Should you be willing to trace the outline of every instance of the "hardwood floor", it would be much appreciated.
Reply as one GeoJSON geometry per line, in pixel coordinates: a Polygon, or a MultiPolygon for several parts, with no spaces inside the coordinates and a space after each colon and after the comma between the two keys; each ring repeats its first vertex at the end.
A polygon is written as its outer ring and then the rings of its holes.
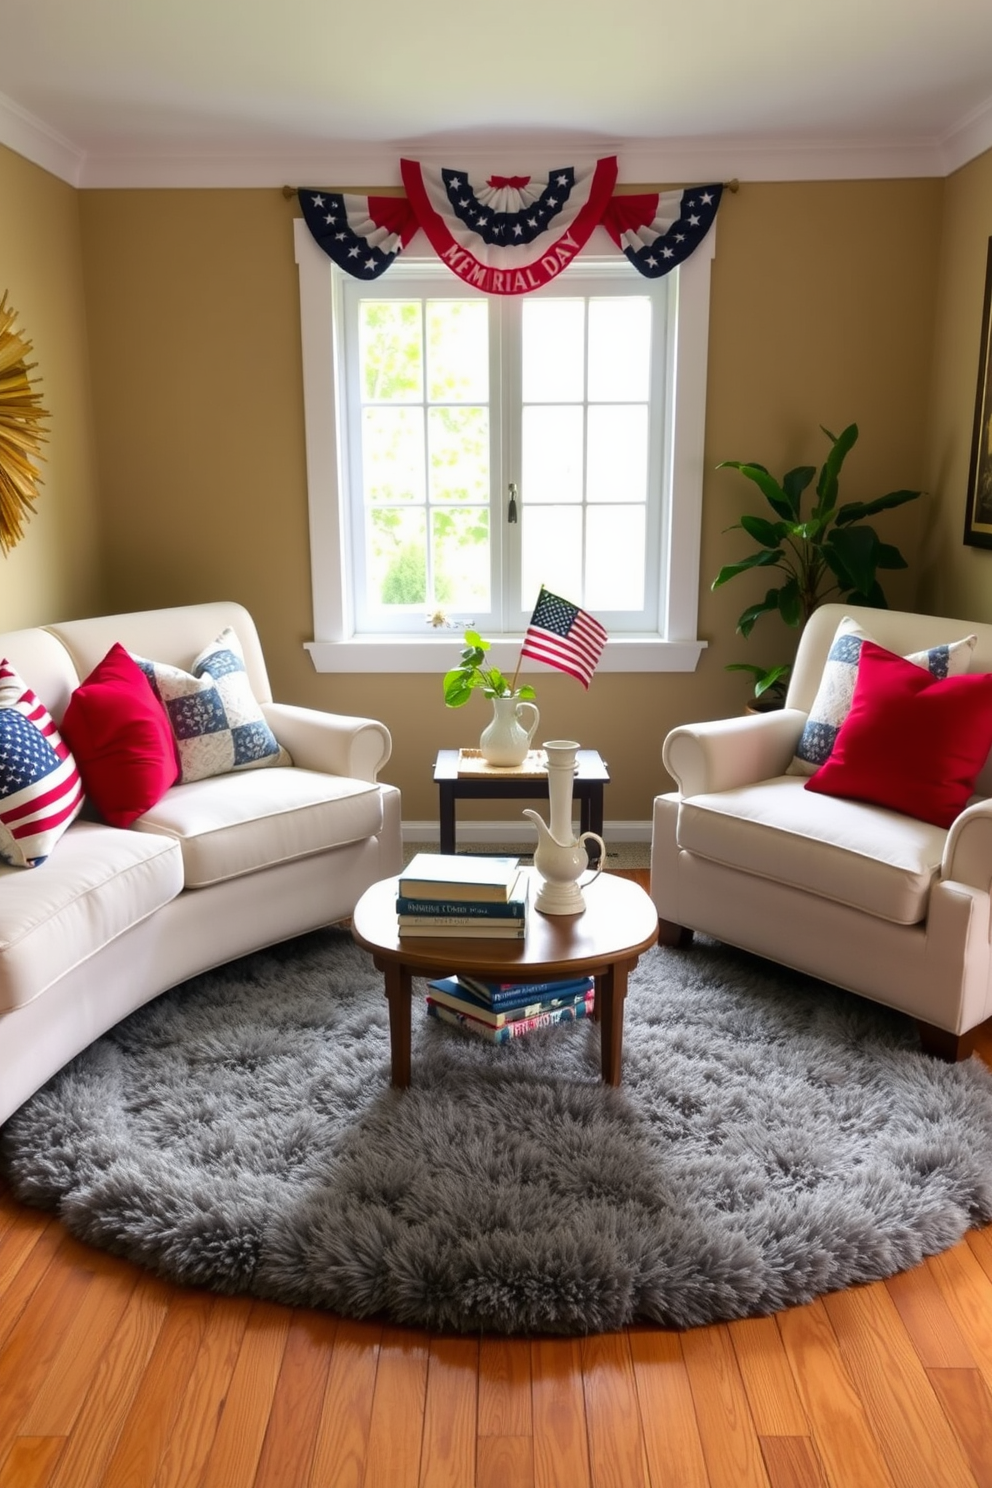
{"type": "MultiPolygon", "coordinates": [[[[902,1275],[776,1315],[677,1333],[647,1326],[581,1339],[514,1339],[436,1335],[175,1287],[138,1268],[75,1242],[53,1218],[21,1206],[0,1188],[0,1488],[686,1488],[992,1488],[992,1229],[971,1232],[954,1249],[902,1275]]],[[[978,1052],[992,1066],[992,1036],[984,1036],[978,1052]]]]}

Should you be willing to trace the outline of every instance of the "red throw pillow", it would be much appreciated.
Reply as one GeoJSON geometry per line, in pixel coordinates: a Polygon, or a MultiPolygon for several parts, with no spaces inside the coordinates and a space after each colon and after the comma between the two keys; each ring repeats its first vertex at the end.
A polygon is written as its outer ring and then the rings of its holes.
{"type": "Polygon", "coordinates": [[[992,673],[939,678],[868,640],[863,644],[851,711],[840,729],[830,757],[804,784],[809,791],[870,802],[947,829],[968,803],[976,778],[992,749],[992,673]]]}
{"type": "Polygon", "coordinates": [[[122,645],[116,644],[72,694],[60,728],[75,757],[86,793],[102,816],[112,826],[127,827],[154,805],[179,778],[179,764],[174,738],[164,709],[154,694],[144,674],[122,645]]]}

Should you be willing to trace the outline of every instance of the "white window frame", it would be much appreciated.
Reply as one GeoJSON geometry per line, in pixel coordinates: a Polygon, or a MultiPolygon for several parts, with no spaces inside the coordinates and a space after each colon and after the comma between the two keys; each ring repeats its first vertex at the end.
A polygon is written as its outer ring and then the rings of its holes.
{"type": "MultiPolygon", "coordinates": [[[[294,220],[295,251],[300,280],[301,329],[314,640],[304,644],[317,671],[351,673],[436,672],[445,670],[452,654],[452,632],[444,630],[417,635],[354,634],[349,572],[348,503],[344,498],[343,427],[338,371],[342,275],[314,240],[302,217],[294,220]]],[[[692,672],[706,643],[697,638],[711,262],[715,252],[715,223],[698,249],[673,273],[674,291],[669,323],[668,407],[662,542],[661,611],[657,632],[612,635],[598,663],[598,672],[692,672]]],[[[521,635],[492,636],[491,658],[505,673],[512,673],[519,658],[521,635]]],[[[546,668],[525,659],[520,672],[544,672],[546,668]]]]}

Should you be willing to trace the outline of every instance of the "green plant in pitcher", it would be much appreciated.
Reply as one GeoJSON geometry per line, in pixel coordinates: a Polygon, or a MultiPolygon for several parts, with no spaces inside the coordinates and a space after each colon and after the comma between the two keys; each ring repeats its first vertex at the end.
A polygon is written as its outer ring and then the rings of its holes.
{"type": "Polygon", "coordinates": [[[466,630],[464,634],[465,645],[460,665],[447,672],[443,680],[445,706],[456,708],[466,704],[475,690],[481,689],[484,696],[491,698],[516,697],[522,700],[533,700],[537,694],[529,684],[515,689],[496,666],[486,664],[487,656],[491,644],[473,630],[466,630]]]}

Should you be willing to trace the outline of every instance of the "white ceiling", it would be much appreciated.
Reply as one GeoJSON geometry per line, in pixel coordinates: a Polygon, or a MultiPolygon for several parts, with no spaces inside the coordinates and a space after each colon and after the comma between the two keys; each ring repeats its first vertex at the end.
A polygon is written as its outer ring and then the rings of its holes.
{"type": "Polygon", "coordinates": [[[776,178],[829,175],[944,174],[992,144],[992,0],[568,0],[504,0],[484,8],[448,0],[280,0],[0,0],[0,140],[78,185],[261,184],[303,178],[358,184],[348,170],[376,169],[403,153],[450,157],[455,142],[462,159],[497,149],[508,169],[516,152],[574,147],[621,154],[621,179],[685,179],[695,174],[776,178]]]}

